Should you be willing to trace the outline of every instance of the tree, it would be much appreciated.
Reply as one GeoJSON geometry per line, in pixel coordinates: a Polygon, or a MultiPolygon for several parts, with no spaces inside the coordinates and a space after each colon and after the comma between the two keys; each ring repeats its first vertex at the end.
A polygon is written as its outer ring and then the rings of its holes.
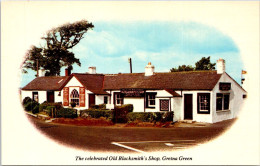
{"type": "Polygon", "coordinates": [[[210,60],[210,55],[209,57],[205,58],[207,57],[200,58],[202,59],[200,60],[195,63],[195,67],[194,67],[190,65],[182,65],[177,68],[174,68],[170,69],[170,72],[179,72],[186,71],[201,70],[214,70],[215,68],[216,63],[211,63],[210,60]]]}
{"type": "Polygon", "coordinates": [[[81,64],[79,59],[74,57],[74,53],[70,50],[76,45],[84,38],[84,34],[89,30],[94,28],[94,25],[85,20],[84,20],[73,23],[68,23],[50,30],[46,35],[42,37],[45,46],[36,47],[38,46],[32,46],[30,50],[27,51],[25,60],[23,64],[23,73],[27,73],[26,69],[31,69],[37,72],[37,68],[42,68],[46,70],[46,75],[60,75],[60,71],[61,67],[66,66],[72,69],[72,65],[75,63],[80,66],[81,64]]]}
{"type": "Polygon", "coordinates": [[[195,63],[195,70],[214,70],[215,68],[216,63],[211,63],[210,60],[210,55],[209,57],[205,58],[207,57],[203,57],[202,59],[195,63]]]}
{"type": "Polygon", "coordinates": [[[170,72],[175,72],[188,71],[193,71],[194,69],[195,68],[190,65],[186,66],[187,65],[183,65],[181,66],[177,67],[179,68],[174,68],[170,69],[170,72]]]}

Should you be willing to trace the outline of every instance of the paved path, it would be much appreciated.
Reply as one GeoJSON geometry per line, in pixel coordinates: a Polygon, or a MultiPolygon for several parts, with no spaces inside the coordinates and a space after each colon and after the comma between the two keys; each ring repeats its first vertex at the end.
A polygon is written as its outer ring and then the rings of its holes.
{"type": "Polygon", "coordinates": [[[151,128],[129,127],[104,127],[82,126],[77,126],[60,124],[50,123],[45,123],[45,122],[30,116],[28,116],[32,123],[42,132],[54,140],[71,147],[78,148],[90,151],[107,152],[116,152],[137,153],[166,150],[178,150],[186,148],[193,146],[197,146],[205,141],[208,141],[214,138],[220,134],[233,123],[234,120],[230,120],[215,124],[211,125],[207,125],[203,127],[193,127],[191,126],[187,127],[165,128],[151,128]]]}

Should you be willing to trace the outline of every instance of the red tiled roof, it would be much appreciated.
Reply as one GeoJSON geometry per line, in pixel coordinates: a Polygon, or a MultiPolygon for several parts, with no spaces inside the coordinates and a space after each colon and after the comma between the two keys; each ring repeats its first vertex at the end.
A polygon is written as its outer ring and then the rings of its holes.
{"type": "Polygon", "coordinates": [[[215,71],[194,71],[190,72],[180,72],[160,73],[156,73],[151,76],[145,76],[144,73],[135,73],[110,75],[106,75],[104,81],[104,90],[130,88],[154,89],[167,89],[182,90],[180,89],[187,90],[212,90],[220,78],[222,74],[219,74],[215,71]]]}
{"type": "Polygon", "coordinates": [[[83,86],[85,86],[86,89],[96,94],[109,94],[102,89],[103,87],[104,75],[102,74],[85,74],[75,73],[71,75],[75,76],[79,81],[80,81],[83,86]]]}
{"type": "Polygon", "coordinates": [[[37,77],[32,81],[24,87],[23,86],[22,90],[61,90],[69,80],[71,78],[68,76],[47,76],[43,77],[37,77]]]}

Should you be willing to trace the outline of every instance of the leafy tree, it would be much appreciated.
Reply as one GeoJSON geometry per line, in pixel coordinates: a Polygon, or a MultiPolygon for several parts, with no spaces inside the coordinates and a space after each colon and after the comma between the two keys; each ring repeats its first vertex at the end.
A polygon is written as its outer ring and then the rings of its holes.
{"type": "Polygon", "coordinates": [[[207,57],[203,57],[202,59],[195,63],[195,70],[214,70],[215,68],[216,63],[211,63],[210,60],[210,55],[209,57],[205,58],[207,57]]]}
{"type": "Polygon", "coordinates": [[[50,30],[46,35],[42,37],[45,46],[36,47],[38,46],[32,46],[30,50],[29,49],[26,55],[26,58],[23,64],[23,73],[27,73],[26,69],[31,69],[37,72],[37,62],[38,64],[38,68],[42,68],[46,70],[46,75],[60,75],[60,71],[61,67],[66,66],[72,69],[72,65],[75,63],[80,66],[81,64],[79,59],[74,57],[74,53],[70,50],[76,45],[84,38],[84,34],[89,30],[94,28],[94,25],[85,20],[84,20],[73,23],[68,23],[50,30]]]}
{"type": "Polygon", "coordinates": [[[195,68],[190,65],[186,66],[187,65],[182,65],[177,68],[174,68],[170,69],[170,72],[174,72],[187,71],[193,71],[194,69],[195,68]]]}
{"type": "Polygon", "coordinates": [[[201,70],[214,70],[215,68],[216,63],[211,63],[210,60],[210,55],[209,57],[205,58],[207,57],[200,58],[202,59],[200,60],[195,63],[195,67],[194,67],[190,65],[182,65],[177,68],[174,68],[170,69],[170,72],[177,72],[186,71],[201,70]]]}

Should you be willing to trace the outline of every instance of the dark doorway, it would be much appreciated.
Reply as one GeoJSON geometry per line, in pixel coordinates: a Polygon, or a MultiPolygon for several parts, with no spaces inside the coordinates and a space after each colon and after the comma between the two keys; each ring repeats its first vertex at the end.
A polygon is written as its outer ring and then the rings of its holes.
{"type": "Polygon", "coordinates": [[[91,108],[94,104],[95,106],[95,94],[89,94],[89,108],[91,108]]]}
{"type": "Polygon", "coordinates": [[[47,102],[54,103],[54,91],[47,91],[47,102]]]}
{"type": "Polygon", "coordinates": [[[193,118],[193,113],[192,115],[193,110],[192,103],[192,94],[184,94],[184,119],[188,119],[192,120],[193,118]]]}

